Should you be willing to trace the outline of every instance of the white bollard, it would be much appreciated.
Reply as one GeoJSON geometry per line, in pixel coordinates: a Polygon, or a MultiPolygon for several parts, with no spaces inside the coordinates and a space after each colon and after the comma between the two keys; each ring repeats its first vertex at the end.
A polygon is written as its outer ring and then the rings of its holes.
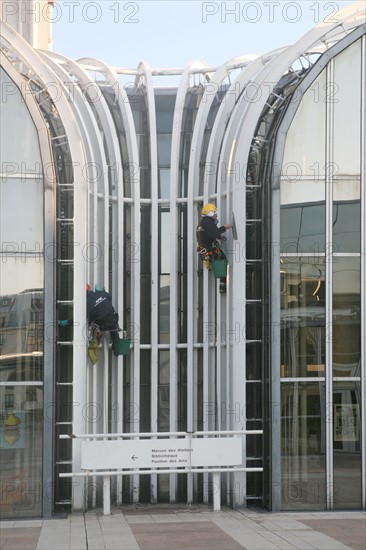
{"type": "Polygon", "coordinates": [[[213,475],[213,510],[216,511],[220,511],[221,509],[221,473],[219,472],[215,472],[211,475],[213,475]]]}
{"type": "Polygon", "coordinates": [[[106,515],[110,515],[110,477],[109,475],[107,476],[103,476],[103,514],[106,515]]]}

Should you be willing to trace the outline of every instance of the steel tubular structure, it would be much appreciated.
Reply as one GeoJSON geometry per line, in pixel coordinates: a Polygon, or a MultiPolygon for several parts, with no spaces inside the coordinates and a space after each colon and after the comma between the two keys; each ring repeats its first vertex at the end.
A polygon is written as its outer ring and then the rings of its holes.
{"type": "MultiPolygon", "coordinates": [[[[268,310],[273,327],[271,343],[267,343],[263,322],[255,337],[248,334],[249,300],[246,289],[248,232],[249,222],[256,223],[257,238],[264,244],[264,228],[279,242],[280,197],[279,192],[280,171],[274,172],[272,182],[259,181],[258,202],[270,193],[271,220],[248,220],[248,163],[274,92],[273,84],[296,72],[295,64],[314,55],[318,59],[298,76],[301,95],[306,91],[306,75],[322,63],[329,73],[334,69],[328,54],[335,45],[340,46],[359,28],[365,60],[365,10],[354,6],[338,13],[339,21],[322,22],[293,45],[260,56],[251,55],[235,58],[219,67],[209,67],[199,60],[181,69],[153,69],[144,61],[136,69],[114,68],[101,61],[87,58],[74,61],[55,53],[36,51],[5,23],[1,27],[2,65],[28,83],[29,101],[44,115],[36,89],[29,84],[34,78],[43,90],[46,101],[62,123],[72,165],[72,181],[52,183],[55,198],[65,184],[73,184],[72,251],[72,297],[73,335],[69,342],[60,342],[55,332],[55,349],[71,348],[72,376],[70,380],[72,411],[64,423],[70,425],[71,433],[61,436],[61,441],[76,433],[69,448],[69,471],[57,470],[57,475],[76,478],[70,499],[74,511],[98,505],[99,479],[80,476],[80,441],[81,437],[142,436],[140,426],[147,414],[151,437],[160,436],[163,392],[168,387],[166,435],[213,431],[238,432],[242,435],[243,466],[251,450],[245,431],[260,437],[263,430],[248,429],[248,347],[256,342],[268,347],[271,364],[257,368],[258,383],[270,385],[267,424],[271,428],[264,451],[271,466],[269,506],[274,510],[281,510],[280,421],[280,339],[279,268],[279,251],[274,248],[270,258],[256,257],[252,262],[272,262],[268,292],[262,298],[262,313],[268,310]],[[128,331],[133,345],[128,356],[113,357],[106,339],[97,364],[89,365],[85,337],[85,283],[110,289],[122,328],[128,331]],[[227,294],[220,294],[211,273],[202,268],[196,250],[195,231],[202,203],[216,202],[222,223],[230,222],[233,213],[236,219],[237,241],[228,233],[226,248],[229,261],[227,294]],[[179,76],[169,131],[169,197],[162,195],[161,157],[158,105],[159,90],[154,84],[154,77],[179,76]],[[169,301],[167,309],[169,341],[161,338],[164,323],[160,257],[163,248],[169,249],[169,301]],[[141,131],[136,97],[143,103],[147,126],[141,131]],[[161,208],[169,212],[169,234],[162,235],[161,208]],[[148,293],[140,280],[148,263],[150,284],[148,293]],[[148,171],[148,195],[143,193],[145,167],[148,171]],[[142,342],[141,335],[148,318],[149,337],[142,342]],[[163,368],[163,351],[170,357],[167,372],[163,368]],[[135,81],[132,89],[122,85],[127,76],[135,81]],[[145,382],[149,388],[146,401],[141,392],[145,382]],[[149,247],[149,258],[142,255],[149,247]],[[143,134],[147,136],[147,144],[143,145],[143,134]]],[[[183,495],[191,503],[201,495],[204,502],[209,502],[210,471],[181,473],[177,469],[168,477],[166,497],[174,503],[183,495]]],[[[249,474],[262,471],[256,467],[222,471],[227,491],[226,503],[236,506],[245,505],[250,497],[247,490],[249,474]]],[[[362,327],[365,334],[366,283],[365,152],[363,147],[361,189],[361,265],[362,327]]],[[[333,483],[333,427],[327,423],[327,486],[333,483]]],[[[152,471],[149,480],[149,500],[158,503],[164,482],[158,471],[152,471]]],[[[332,404],[332,343],[327,341],[326,399],[332,404]]],[[[362,495],[365,508],[366,490],[366,427],[363,421],[362,495]]],[[[132,501],[137,503],[143,486],[138,471],[131,472],[132,501]]],[[[51,402],[55,377],[51,359],[48,367],[44,400],[51,402]]],[[[127,487],[124,472],[116,472],[117,502],[122,503],[127,487]]],[[[366,407],[365,341],[362,337],[362,411],[366,407]]],[[[330,189],[326,221],[328,242],[332,234],[332,193],[330,189]]],[[[365,140],[365,115],[366,65],[363,70],[362,144],[365,140]]],[[[327,319],[332,319],[332,278],[327,279],[327,319]]],[[[281,163],[285,138],[280,129],[276,159],[281,163]]],[[[327,107],[328,134],[332,135],[333,105],[327,107]]],[[[51,207],[45,213],[47,226],[51,228],[55,213],[51,207]]],[[[56,323],[54,308],[47,308],[48,321],[56,323]]],[[[332,163],[333,145],[328,142],[327,159],[332,163]]],[[[331,489],[327,491],[327,508],[333,508],[331,489]]],[[[48,285],[46,300],[58,300],[48,285]]],[[[327,257],[327,272],[332,272],[332,257],[327,257]]],[[[48,429],[46,437],[50,446],[54,436],[48,429]]],[[[50,142],[62,139],[50,132],[50,142]]],[[[332,190],[332,175],[325,184],[332,190]]]]}

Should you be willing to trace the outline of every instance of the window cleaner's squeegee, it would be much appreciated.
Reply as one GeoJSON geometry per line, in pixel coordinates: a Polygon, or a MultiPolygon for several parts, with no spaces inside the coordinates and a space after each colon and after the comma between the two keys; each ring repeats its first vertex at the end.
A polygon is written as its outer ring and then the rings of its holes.
{"type": "Polygon", "coordinates": [[[236,240],[238,239],[237,235],[235,219],[234,212],[232,212],[232,217],[231,221],[232,227],[232,235],[234,240],[236,240]]]}

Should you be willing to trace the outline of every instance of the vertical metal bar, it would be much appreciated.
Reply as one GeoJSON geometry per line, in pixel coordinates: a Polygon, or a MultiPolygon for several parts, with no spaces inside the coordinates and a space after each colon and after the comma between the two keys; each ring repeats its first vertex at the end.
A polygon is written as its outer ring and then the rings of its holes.
{"type": "MultiPolygon", "coordinates": [[[[48,412],[44,415],[43,428],[43,517],[48,518],[52,517],[53,509],[53,477],[54,453],[49,451],[55,447],[51,443],[55,437],[54,422],[54,390],[55,376],[53,366],[55,331],[52,337],[44,338],[44,364],[43,387],[43,402],[44,410],[48,412]]],[[[44,258],[44,327],[56,326],[54,316],[55,312],[54,305],[56,301],[55,275],[54,263],[44,258]]],[[[48,173],[47,178],[48,182],[44,187],[44,209],[45,215],[44,226],[45,243],[53,243],[55,239],[55,191],[56,177],[53,169],[52,176],[48,173]]],[[[48,138],[47,131],[39,131],[43,165],[52,166],[52,154],[48,138]]]]}
{"type": "MultiPolygon", "coordinates": [[[[170,169],[170,206],[171,224],[170,247],[171,251],[170,260],[170,307],[169,311],[170,321],[170,413],[169,417],[170,431],[177,431],[178,403],[178,380],[177,376],[178,366],[178,354],[177,350],[178,336],[178,292],[179,284],[178,277],[180,274],[178,266],[178,247],[180,246],[178,226],[179,222],[178,217],[178,187],[180,179],[179,169],[180,161],[180,153],[182,129],[182,124],[186,93],[187,88],[189,84],[189,65],[184,70],[181,77],[177,93],[174,112],[172,132],[171,154],[170,169]]],[[[177,498],[177,475],[170,475],[170,502],[175,502],[177,498]]]]}
{"type": "MultiPolygon", "coordinates": [[[[151,258],[151,366],[151,425],[150,429],[154,432],[158,431],[158,388],[159,366],[159,354],[158,350],[159,338],[159,291],[160,287],[159,266],[159,255],[161,234],[159,234],[158,173],[158,159],[156,119],[155,98],[152,78],[150,69],[146,63],[141,63],[140,68],[144,70],[145,74],[147,99],[147,114],[149,122],[150,170],[151,194],[151,233],[152,237],[151,258]]],[[[158,495],[157,490],[158,481],[157,474],[151,474],[151,502],[157,502],[158,495]]]]}
{"type": "Polygon", "coordinates": [[[326,409],[325,413],[326,419],[326,491],[327,509],[333,509],[333,397],[332,365],[333,311],[332,303],[333,295],[333,286],[332,282],[333,276],[332,224],[333,220],[333,169],[332,171],[333,151],[334,113],[333,102],[329,100],[328,93],[333,83],[334,75],[334,63],[332,58],[329,63],[326,69],[326,91],[326,158],[325,181],[326,209],[326,247],[325,254],[326,276],[326,304],[325,327],[326,371],[326,409]]]}
{"type": "MultiPolygon", "coordinates": [[[[360,183],[361,189],[361,335],[366,333],[366,150],[366,53],[366,36],[361,37],[361,58],[362,62],[361,73],[361,134],[360,138],[361,142],[361,179],[360,183]]],[[[361,367],[360,371],[361,381],[361,437],[362,483],[362,508],[366,510],[366,412],[366,339],[361,336],[361,367]]]]}
{"type": "Polygon", "coordinates": [[[281,398],[280,377],[281,335],[281,329],[280,322],[281,317],[280,294],[280,218],[281,214],[280,203],[280,173],[274,175],[274,179],[271,194],[271,238],[272,248],[270,279],[270,309],[271,313],[270,320],[270,340],[271,344],[270,353],[270,385],[271,389],[270,394],[271,405],[270,416],[270,461],[271,465],[270,482],[270,509],[275,512],[281,510],[281,428],[280,405],[281,398]]]}

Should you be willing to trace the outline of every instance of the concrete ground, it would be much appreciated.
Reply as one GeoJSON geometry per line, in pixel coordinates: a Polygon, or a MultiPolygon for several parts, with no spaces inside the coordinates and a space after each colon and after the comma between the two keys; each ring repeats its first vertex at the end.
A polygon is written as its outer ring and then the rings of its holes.
{"type": "Polygon", "coordinates": [[[325,550],[366,550],[366,512],[292,512],[270,513],[263,511],[223,509],[219,512],[212,512],[209,508],[199,507],[174,507],[150,506],[135,508],[124,506],[119,508],[113,508],[110,516],[103,516],[101,509],[81,514],[74,514],[50,520],[21,520],[0,522],[0,550],[123,550],[132,549],[151,550],[155,549],[164,550],[186,549],[191,550],[234,550],[238,549],[257,550],[310,550],[314,549],[325,550]]]}

